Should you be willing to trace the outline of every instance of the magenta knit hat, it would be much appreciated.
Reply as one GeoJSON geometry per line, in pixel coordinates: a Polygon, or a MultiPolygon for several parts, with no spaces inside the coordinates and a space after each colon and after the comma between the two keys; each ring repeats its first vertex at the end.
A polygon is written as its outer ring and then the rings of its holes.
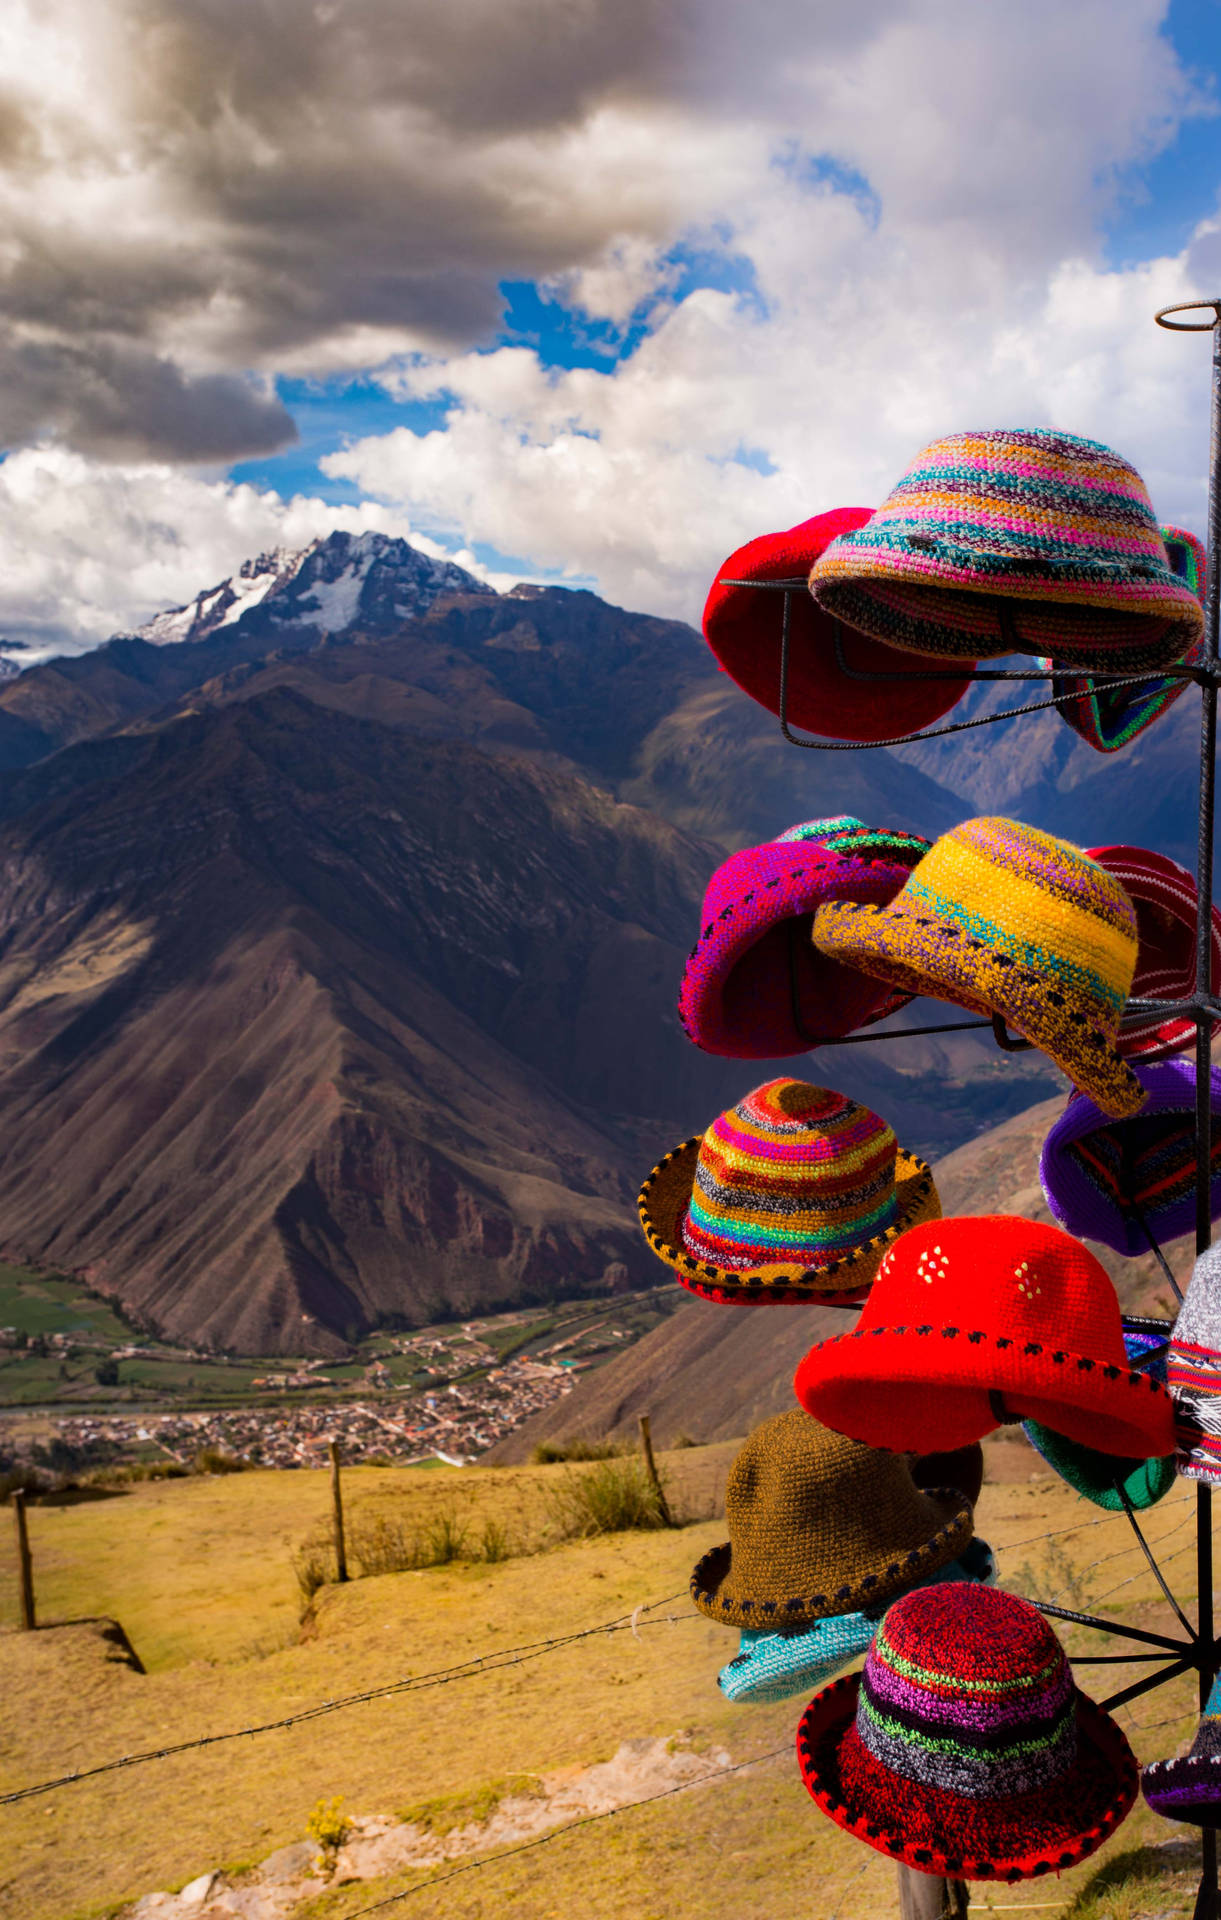
{"type": "MultiPolygon", "coordinates": [[[[1056,1221],[1067,1231],[1134,1258],[1150,1250],[1142,1219],[1159,1246],[1195,1231],[1196,1142],[1195,1135],[1196,1068],[1193,1058],[1181,1056],[1153,1063],[1135,1062],[1133,1069],[1148,1097],[1136,1116],[1112,1120],[1086,1095],[1074,1093],[1045,1139],[1040,1160],[1040,1177],[1046,1201],[1056,1221]]],[[[1221,1128],[1217,1128],[1213,1139],[1211,1189],[1213,1220],[1221,1214],[1221,1128]]],[[[1221,1110],[1221,1069],[1211,1071],[1211,1108],[1215,1117],[1221,1110]]]]}
{"type": "Polygon", "coordinates": [[[689,957],[680,992],[679,1017],[690,1039],[708,1053],[752,1059],[786,1058],[883,1018],[912,999],[910,994],[825,957],[812,944],[811,923],[815,908],[826,901],[886,905],[899,891],[931,843],[914,833],[868,828],[850,815],[796,825],[774,841],[733,854],[713,875],[704,898],[700,936],[689,957]]]}

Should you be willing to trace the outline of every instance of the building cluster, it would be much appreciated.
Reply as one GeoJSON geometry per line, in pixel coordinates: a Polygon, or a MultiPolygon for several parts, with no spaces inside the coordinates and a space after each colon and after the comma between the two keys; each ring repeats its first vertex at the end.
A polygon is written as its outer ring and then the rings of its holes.
{"type": "MultiPolygon", "coordinates": [[[[129,1414],[83,1413],[53,1420],[54,1432],[79,1457],[104,1457],[157,1450],[163,1457],[188,1466],[201,1451],[213,1450],[268,1468],[308,1468],[326,1464],[330,1442],[336,1441],[346,1462],[381,1460],[406,1465],[437,1457],[458,1465],[474,1459],[531,1416],[575,1385],[572,1367],[518,1357],[477,1377],[378,1400],[282,1408],[263,1405],[215,1411],[129,1414]]],[[[309,1375],[310,1385],[320,1384],[318,1374],[309,1375]]]]}

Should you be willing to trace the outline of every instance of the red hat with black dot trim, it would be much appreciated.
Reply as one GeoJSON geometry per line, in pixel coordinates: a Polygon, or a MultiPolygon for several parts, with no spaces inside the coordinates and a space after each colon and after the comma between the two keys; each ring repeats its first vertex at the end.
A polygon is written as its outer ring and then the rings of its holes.
{"type": "Polygon", "coordinates": [[[1106,1270],[1087,1248],[1057,1228],[1006,1214],[915,1225],[888,1249],[856,1329],[813,1346],[797,1368],[794,1387],[800,1404],[823,1424],[871,1446],[903,1451],[926,1447],[932,1434],[945,1449],[965,1445],[1004,1425],[1028,1419],[1103,1453],[1139,1458],[1162,1457],[1175,1450],[1173,1408],[1165,1387],[1129,1365],[1116,1293],[1106,1270]]]}

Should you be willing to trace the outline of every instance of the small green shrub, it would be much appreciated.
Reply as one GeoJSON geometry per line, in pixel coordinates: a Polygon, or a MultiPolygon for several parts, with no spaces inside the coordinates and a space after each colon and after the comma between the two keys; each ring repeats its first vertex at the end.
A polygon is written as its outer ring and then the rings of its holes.
{"type": "Polygon", "coordinates": [[[335,1580],[336,1568],[333,1550],[314,1540],[307,1540],[301,1544],[292,1556],[292,1563],[301,1597],[303,1608],[307,1608],[321,1588],[335,1580]]]}
{"type": "Polygon", "coordinates": [[[371,1518],[355,1514],[348,1523],[345,1535],[349,1568],[367,1577],[416,1569],[424,1563],[424,1549],[418,1533],[382,1516],[371,1518]]]}
{"type": "Polygon", "coordinates": [[[511,1557],[511,1548],[507,1529],[498,1521],[489,1517],[484,1519],[479,1542],[479,1557],[486,1563],[493,1564],[502,1562],[511,1557]]]}
{"type": "Polygon", "coordinates": [[[534,1448],[531,1455],[531,1463],[543,1465],[565,1462],[585,1462],[609,1459],[618,1456],[622,1450],[618,1445],[609,1441],[598,1441],[579,1437],[566,1442],[540,1442],[534,1448]]]}
{"type": "Polygon", "coordinates": [[[453,1509],[444,1509],[429,1517],[424,1538],[425,1550],[424,1565],[443,1565],[452,1563],[462,1557],[467,1538],[467,1528],[453,1509]]]}
{"type": "Polygon", "coordinates": [[[651,1530],[665,1525],[655,1491],[639,1458],[628,1457],[602,1460],[568,1474],[547,1492],[552,1519],[562,1538],[579,1538],[638,1529],[651,1530]]]}
{"type": "Polygon", "coordinates": [[[201,1475],[225,1475],[238,1473],[248,1470],[249,1462],[244,1459],[217,1448],[206,1447],[199,1450],[194,1456],[193,1467],[194,1472],[201,1475]]]}

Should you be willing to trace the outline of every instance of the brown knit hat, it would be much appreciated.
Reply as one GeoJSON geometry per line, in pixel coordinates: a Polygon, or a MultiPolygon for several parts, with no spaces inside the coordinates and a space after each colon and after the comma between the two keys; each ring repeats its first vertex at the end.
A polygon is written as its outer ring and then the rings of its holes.
{"type": "Polygon", "coordinates": [[[731,1540],[705,1553],[691,1576],[693,1604],[710,1618],[742,1628],[785,1630],[868,1606],[892,1596],[954,1560],[973,1534],[972,1505],[953,1487],[919,1491],[904,1455],[878,1451],[827,1429],[798,1407],[758,1426],[736,1457],[727,1482],[726,1514],[731,1540]]]}

